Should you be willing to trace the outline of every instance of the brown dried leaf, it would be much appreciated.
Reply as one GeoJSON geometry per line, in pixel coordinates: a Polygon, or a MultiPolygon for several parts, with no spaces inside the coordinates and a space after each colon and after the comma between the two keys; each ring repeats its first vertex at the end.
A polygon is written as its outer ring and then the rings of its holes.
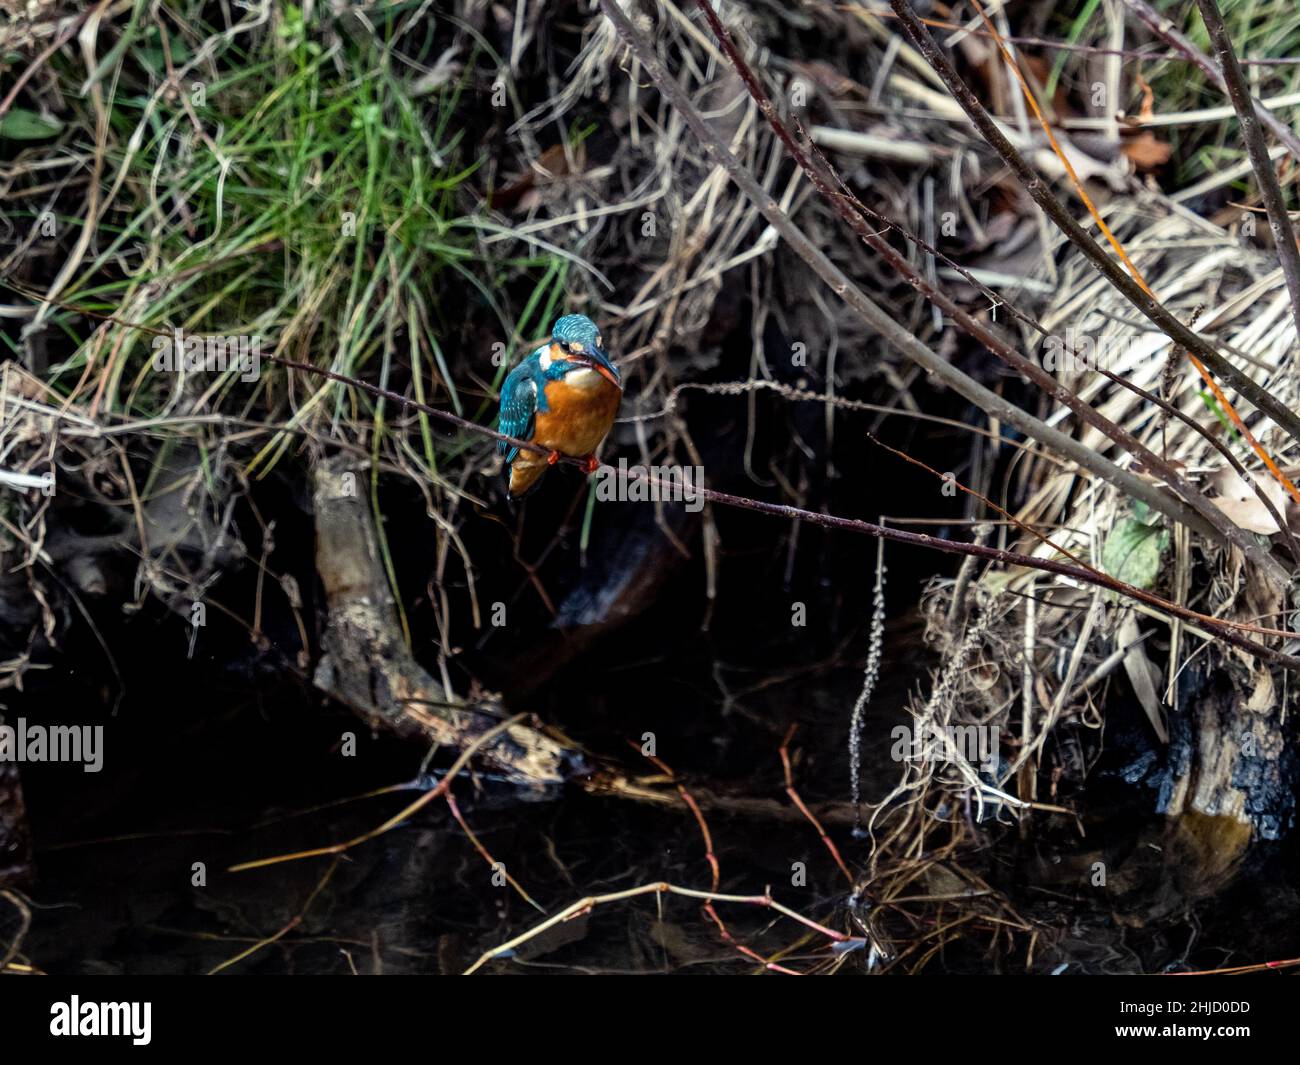
{"type": "MultiPolygon", "coordinates": [[[[563,144],[556,144],[544,150],[536,160],[532,161],[526,171],[507,184],[496,190],[490,195],[490,204],[494,209],[505,210],[526,208],[535,205],[536,197],[527,196],[540,184],[546,181],[564,177],[571,173],[563,144]]],[[[584,163],[584,149],[579,145],[572,149],[579,171],[584,163]]]]}
{"type": "Polygon", "coordinates": [[[1154,170],[1167,163],[1172,155],[1172,144],[1158,140],[1150,131],[1144,131],[1139,134],[1123,139],[1120,146],[1121,151],[1134,165],[1138,171],[1149,171],[1154,170]]]}
{"type": "MultiPolygon", "coordinates": [[[[1220,495],[1212,501],[1226,516],[1241,528],[1264,535],[1271,535],[1281,531],[1279,526],[1252,488],[1234,469],[1222,469],[1209,479],[1220,495]]],[[[1252,477],[1279,514],[1286,515],[1291,499],[1285,488],[1275,479],[1252,473],[1252,477]]]]}

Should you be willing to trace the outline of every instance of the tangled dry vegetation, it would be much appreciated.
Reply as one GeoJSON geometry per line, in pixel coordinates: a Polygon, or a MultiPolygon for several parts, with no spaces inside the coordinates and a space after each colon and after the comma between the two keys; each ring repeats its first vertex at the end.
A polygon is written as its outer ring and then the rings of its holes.
{"type": "MultiPolygon", "coordinates": [[[[1261,402],[1298,409],[1294,303],[1227,99],[1128,3],[1090,4],[1065,43],[1048,11],[938,9],[932,31],[1042,187],[1125,274],[1076,194],[1083,187],[1159,304],[1261,390],[1253,403],[1219,373],[1219,396],[1191,366],[1198,349],[1149,317],[1043,212],[898,16],[907,5],[723,4],[720,15],[753,73],[752,85],[693,3],[239,4],[114,2],[71,14],[54,2],[26,5],[0,34],[25,76],[0,103],[9,150],[1,161],[7,361],[0,384],[2,687],[49,659],[85,597],[119,596],[126,611],[155,598],[185,618],[239,565],[261,566],[257,605],[237,618],[261,642],[262,595],[284,597],[302,638],[273,652],[372,721],[464,749],[542,794],[575,777],[596,791],[668,804],[680,800],[534,720],[499,730],[500,701],[457,679],[458,640],[484,623],[475,577],[511,558],[465,538],[471,517],[498,500],[490,438],[447,434],[429,407],[487,425],[502,377],[564,308],[607,322],[627,388],[611,448],[647,464],[699,463],[718,448],[688,416],[695,395],[740,397],[745,431],[725,441],[739,483],[784,505],[844,513],[835,485],[850,467],[888,459],[861,431],[893,418],[943,422],[924,407],[935,394],[960,395],[971,442],[932,475],[966,492],[954,537],[1022,558],[965,557],[956,577],[933,581],[921,605],[939,664],[912,717],[929,744],[890,793],[862,796],[867,849],[853,871],[838,942],[866,946],[871,968],[920,968],[959,935],[1033,960],[1041,929],[988,884],[974,855],[1008,825],[1071,817],[1103,744],[1107,701],[1132,695],[1171,754],[1156,801],[1212,881],[1228,875],[1253,838],[1280,837],[1293,821],[1290,609],[1300,498],[1287,484],[1297,439],[1261,402]],[[319,644],[298,582],[268,567],[276,529],[259,514],[251,487],[289,464],[312,488],[325,619],[319,644]],[[381,514],[396,484],[419,493],[429,525],[434,646],[415,654],[381,514]],[[263,337],[264,372],[158,372],[151,344],[176,328],[199,335],[263,337]],[[969,726],[993,727],[1002,740],[992,767],[980,767],[944,737],[969,726]],[[750,90],[765,91],[805,156],[800,166],[750,90]],[[788,444],[754,463],[765,420],[790,428],[788,444]],[[1228,110],[1179,124],[1171,101],[1228,110]],[[724,373],[724,347],[740,335],[746,372],[724,373]],[[369,383],[370,391],[284,365],[284,359],[369,383]],[[360,497],[338,486],[349,469],[363,477],[360,497]],[[856,235],[849,214],[897,259],[856,235]],[[1043,128],[1014,70],[1045,109],[1043,128]]],[[[711,503],[697,529],[657,504],[657,526],[682,552],[703,552],[710,600],[723,554],[711,503]]],[[[1250,67],[1255,96],[1285,96],[1297,67],[1250,67]]],[[[868,683],[843,740],[856,749],[880,660],[880,612],[868,683]]],[[[1280,16],[1258,59],[1284,57],[1293,33],[1280,16]]],[[[852,823],[851,803],[814,809],[830,825],[852,823]]],[[[688,801],[728,809],[702,785],[688,801]]],[[[1192,17],[1190,49],[1211,51],[1192,17]]]]}

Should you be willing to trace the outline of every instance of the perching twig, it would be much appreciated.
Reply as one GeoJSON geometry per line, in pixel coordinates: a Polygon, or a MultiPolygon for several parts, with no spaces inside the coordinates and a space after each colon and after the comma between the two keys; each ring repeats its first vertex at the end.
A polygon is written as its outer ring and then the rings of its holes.
{"type": "MultiPolygon", "coordinates": [[[[706,488],[698,490],[706,501],[753,510],[824,527],[857,532],[890,540],[957,554],[969,555],[1003,563],[1048,571],[1113,590],[1156,606],[1166,612],[1211,628],[1225,640],[1271,662],[1300,671],[1300,659],[1254,643],[1239,636],[1235,630],[1246,630],[1264,635],[1295,639],[1299,634],[1207,617],[1180,605],[1122,582],[1101,571],[1090,571],[1074,565],[1020,554],[978,544],[964,543],[853,519],[741,497],[706,488]]],[[[672,487],[661,479],[645,477],[648,482],[672,487]]]]}
{"type": "MultiPolygon", "coordinates": [[[[1300,658],[1280,653],[1236,634],[1240,632],[1289,640],[1300,638],[1298,633],[1205,615],[1097,571],[1090,571],[1078,566],[994,548],[905,531],[877,524],[733,495],[702,486],[694,489],[704,500],[822,526],[996,562],[1046,571],[1080,580],[1144,602],[1212,630],[1224,640],[1274,664],[1300,672],[1300,658]]],[[[539,454],[549,454],[548,450],[532,442],[518,439],[381,387],[316,366],[264,353],[263,358],[300,371],[317,374],[390,400],[469,431],[539,454]]],[[[626,475],[670,490],[682,487],[631,469],[626,475]]],[[[585,461],[562,455],[557,462],[586,470],[585,461]]],[[[163,331],[135,323],[121,322],[126,326],[156,333],[163,331]]],[[[989,393],[1001,405],[1012,411],[1019,411],[989,393]]],[[[1072,445],[1079,442],[1059,434],[1072,445]]]]}
{"type": "MultiPolygon", "coordinates": [[[[693,488],[706,501],[861,534],[946,552],[1049,572],[1098,585],[1214,631],[1221,638],[1271,663],[1300,672],[1300,658],[1283,654],[1239,636],[1239,632],[1288,640],[1300,638],[1298,633],[1205,615],[1097,571],[1090,571],[1079,566],[1003,550],[916,533],[868,522],[733,495],[705,487],[693,488]]],[[[535,443],[518,439],[373,384],[318,367],[266,353],[262,357],[294,369],[323,376],[387,399],[464,429],[540,455],[550,453],[535,443]]],[[[626,475],[671,490],[675,485],[631,469],[626,475]]],[[[561,455],[558,462],[586,470],[586,464],[581,460],[561,455]]],[[[127,326],[160,333],[151,327],[124,322],[127,326]]]]}

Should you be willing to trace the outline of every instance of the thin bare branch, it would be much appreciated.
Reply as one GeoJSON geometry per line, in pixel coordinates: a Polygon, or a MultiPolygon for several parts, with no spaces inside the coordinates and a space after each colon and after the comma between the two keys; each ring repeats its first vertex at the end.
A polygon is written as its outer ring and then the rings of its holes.
{"type": "Polygon", "coordinates": [[[714,129],[707,124],[687,94],[665,68],[649,42],[640,34],[613,0],[600,0],[601,6],[623,40],[632,48],[643,68],[701,142],[708,157],[721,166],[796,254],[806,262],[851,309],[898,351],[989,415],[1013,426],[1154,509],[1208,537],[1220,540],[1227,539],[1190,507],[1128,471],[1122,469],[1075,438],[1042,422],[977,382],[936,354],[871,299],[801,231],[746,169],[729,152],[714,129]]]}
{"type": "MultiPolygon", "coordinates": [[[[1153,33],[1175,49],[1182,57],[1195,66],[1214,84],[1222,91],[1229,92],[1222,73],[1198,47],[1179,31],[1173,23],[1143,0],[1122,0],[1136,17],[1153,33]]],[[[1300,137],[1259,101],[1246,92],[1257,118],[1289,149],[1295,158],[1300,159],[1300,137]]]]}
{"type": "Polygon", "coordinates": [[[1300,253],[1297,249],[1295,234],[1288,215],[1285,200],[1263,137],[1255,106],[1218,6],[1215,0],[1196,0],[1221,68],[1224,87],[1238,115],[1240,131],[1259,187],[1260,195],[1266,209],[1283,275],[1291,300],[1293,317],[1300,335],[1300,253]]]}
{"type": "MultiPolygon", "coordinates": [[[[976,544],[965,543],[790,506],[740,497],[703,487],[693,488],[707,501],[908,544],[1068,576],[1150,604],[1170,614],[1194,622],[1248,652],[1286,668],[1300,670],[1300,658],[1285,655],[1239,636],[1240,632],[1284,639],[1300,638],[1297,633],[1207,616],[1128,584],[1099,571],[976,544]]],[[[521,440],[373,384],[315,366],[264,352],[262,357],[292,369],[326,377],[421,412],[456,427],[539,454],[548,454],[546,449],[530,441],[521,440]]],[[[674,485],[639,471],[628,470],[628,475],[671,490],[674,485]]],[[[560,454],[557,462],[586,470],[585,461],[560,454]]],[[[122,325],[159,333],[154,328],[123,321],[122,325]]]]}
{"type": "Polygon", "coordinates": [[[807,176],[863,241],[880,254],[903,278],[995,355],[1033,382],[1047,395],[1068,406],[1082,422],[1098,430],[1136,458],[1168,484],[1218,533],[1214,538],[1237,547],[1277,583],[1285,584],[1289,576],[1283,568],[1261,548],[1253,535],[1233,524],[1225,515],[1171,465],[1142,444],[1133,434],[1105,418],[1039,365],[1018,352],[962,308],[957,302],[925,279],[909,262],[868,226],[849,198],[833,186],[832,178],[818,169],[778,116],[775,107],[707,1],[696,1],[715,36],[771,127],[807,176]]]}
{"type": "Polygon", "coordinates": [[[1106,279],[1140,311],[1173,340],[1203,361],[1207,367],[1280,426],[1294,439],[1300,442],[1300,416],[1226,359],[1207,340],[1184,325],[1174,314],[1123,270],[1085,230],[1049,188],[1044,180],[1011,144],[905,0],[889,0],[909,39],[928,61],[985,140],[1019,180],[1034,201],[1106,279]]]}

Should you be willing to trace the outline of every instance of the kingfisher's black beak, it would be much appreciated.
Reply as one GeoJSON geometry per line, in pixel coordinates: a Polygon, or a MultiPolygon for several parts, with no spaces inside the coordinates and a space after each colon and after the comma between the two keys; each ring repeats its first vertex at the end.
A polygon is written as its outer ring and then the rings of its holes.
{"type": "Polygon", "coordinates": [[[616,386],[621,388],[621,376],[610,359],[606,351],[595,346],[584,349],[583,355],[595,370],[616,386]]]}

